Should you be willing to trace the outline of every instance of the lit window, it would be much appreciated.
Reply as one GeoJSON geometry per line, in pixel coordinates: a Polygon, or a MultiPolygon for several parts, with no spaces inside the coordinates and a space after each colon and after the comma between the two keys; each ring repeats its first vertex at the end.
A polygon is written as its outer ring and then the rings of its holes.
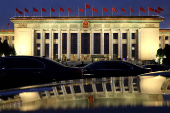
{"type": "Polygon", "coordinates": [[[135,33],[132,33],[132,39],[135,39],[135,33]]]}
{"type": "Polygon", "coordinates": [[[168,40],[168,36],[165,36],[165,40],[168,40]]]}

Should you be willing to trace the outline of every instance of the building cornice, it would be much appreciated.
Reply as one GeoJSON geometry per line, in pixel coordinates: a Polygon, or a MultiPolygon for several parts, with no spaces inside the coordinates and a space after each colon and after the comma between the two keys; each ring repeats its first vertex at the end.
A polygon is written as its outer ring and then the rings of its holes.
{"type": "Polygon", "coordinates": [[[81,23],[85,20],[90,22],[91,23],[158,23],[164,20],[164,18],[158,18],[158,16],[93,16],[95,17],[91,16],[85,16],[87,17],[83,16],[82,17],[80,16],[75,17],[77,16],[73,17],[16,17],[10,18],[11,21],[15,23],[81,23]]]}

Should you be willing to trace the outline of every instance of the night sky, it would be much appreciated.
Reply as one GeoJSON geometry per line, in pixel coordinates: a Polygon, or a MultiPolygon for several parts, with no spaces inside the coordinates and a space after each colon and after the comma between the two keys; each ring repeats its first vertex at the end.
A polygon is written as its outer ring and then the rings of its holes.
{"type": "MultiPolygon", "coordinates": [[[[59,9],[60,7],[64,9],[64,12],[60,12],[60,16],[68,16],[68,5],[72,12],[73,13],[69,13],[70,16],[78,16],[78,6],[84,10],[85,12],[85,3],[86,3],[92,7],[92,6],[99,11],[97,12],[93,12],[93,16],[102,16],[102,6],[106,8],[107,8],[108,12],[103,12],[103,16],[111,16],[112,14],[112,5],[117,11],[118,12],[113,12],[114,16],[121,16],[121,7],[126,10],[126,12],[122,12],[122,16],[130,16],[130,5],[135,12],[131,12],[132,16],[139,16],[139,8],[141,7],[145,9],[145,13],[141,11],[140,14],[142,16],[147,16],[148,14],[148,6],[152,8],[157,9],[157,7],[160,7],[164,9],[164,11],[158,14],[165,18],[164,25],[165,23],[165,28],[170,28],[170,0],[0,0],[1,1],[0,10],[0,29],[7,29],[7,25],[11,17],[15,16],[15,8],[17,8],[24,13],[24,7],[28,9],[29,13],[25,13],[26,16],[32,16],[33,14],[33,7],[34,7],[39,10],[37,11],[39,12],[34,12],[34,16],[41,16],[41,8],[42,6],[45,10],[46,8],[46,13],[42,12],[42,16],[50,16],[50,7],[54,8],[56,12],[52,12],[52,16],[59,16],[59,9]]],[[[92,11],[90,8],[90,10],[86,8],[86,13],[87,17],[92,15],[92,11]]],[[[86,16],[84,12],[79,12],[81,17],[82,16],[86,16]]],[[[151,12],[150,10],[149,14],[152,15],[157,15],[157,13],[151,12]]],[[[11,22],[9,27],[13,29],[13,23],[11,22]]],[[[163,22],[162,21],[159,28],[163,28],[163,22]]],[[[16,16],[24,16],[17,13],[16,12],[16,16]]]]}

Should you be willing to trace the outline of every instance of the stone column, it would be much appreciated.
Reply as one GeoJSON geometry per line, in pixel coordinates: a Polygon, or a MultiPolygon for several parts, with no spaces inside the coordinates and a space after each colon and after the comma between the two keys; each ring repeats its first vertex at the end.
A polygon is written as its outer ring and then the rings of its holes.
{"type": "Polygon", "coordinates": [[[110,45],[109,49],[110,47],[110,51],[108,52],[110,52],[111,60],[113,60],[113,29],[111,29],[111,34],[110,45]]]}
{"type": "Polygon", "coordinates": [[[51,34],[52,38],[52,50],[51,48],[52,54],[52,60],[54,60],[54,37],[53,28],[52,31],[52,36],[51,34]]]}
{"type": "Polygon", "coordinates": [[[41,57],[44,56],[44,40],[43,33],[43,29],[41,29],[41,36],[40,34],[41,38],[41,40],[40,49],[41,47],[40,51],[40,55],[41,57]]]}
{"type": "Polygon", "coordinates": [[[8,43],[10,47],[11,45],[11,36],[8,36],[8,43]]]}
{"type": "Polygon", "coordinates": [[[164,49],[165,47],[165,35],[161,36],[161,48],[164,49]]]}
{"type": "Polygon", "coordinates": [[[3,44],[4,38],[4,36],[1,36],[1,41],[3,44]]]}
{"type": "Polygon", "coordinates": [[[141,47],[140,40],[140,31],[142,30],[138,29],[138,60],[142,59],[141,58],[141,54],[140,53],[141,50],[140,45],[141,47]]]}
{"type": "Polygon", "coordinates": [[[104,29],[102,29],[101,36],[101,55],[104,55],[104,29]]]}
{"type": "Polygon", "coordinates": [[[34,47],[35,49],[34,44],[34,37],[35,39],[34,29],[32,29],[32,56],[34,56],[34,47]]]}
{"type": "Polygon", "coordinates": [[[70,29],[67,29],[67,60],[70,61],[71,49],[71,40],[70,33],[70,29]]]}
{"type": "Polygon", "coordinates": [[[78,33],[77,44],[77,60],[80,61],[80,50],[81,52],[80,47],[81,38],[80,35],[80,29],[78,29],[78,33]]]}
{"type": "Polygon", "coordinates": [[[52,59],[52,29],[49,29],[49,59],[52,59]]]}
{"type": "Polygon", "coordinates": [[[58,29],[58,59],[62,60],[61,59],[61,29],[58,29]]]}
{"type": "Polygon", "coordinates": [[[119,36],[120,34],[118,41],[118,47],[119,45],[118,50],[119,48],[118,54],[118,58],[121,58],[122,60],[122,31],[123,30],[119,29],[119,36]]]}
{"type": "Polygon", "coordinates": [[[131,40],[132,38],[131,29],[129,29],[128,36],[129,36],[128,39],[128,60],[131,60],[132,54],[132,47],[131,40]]]}
{"type": "Polygon", "coordinates": [[[93,31],[95,30],[91,29],[91,43],[90,48],[91,52],[90,50],[91,53],[89,54],[93,55],[94,53],[94,35],[93,31]]]}

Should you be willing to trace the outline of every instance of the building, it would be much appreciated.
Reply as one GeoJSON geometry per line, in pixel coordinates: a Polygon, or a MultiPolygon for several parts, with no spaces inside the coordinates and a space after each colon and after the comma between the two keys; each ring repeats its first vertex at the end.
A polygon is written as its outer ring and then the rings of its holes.
{"type": "MultiPolygon", "coordinates": [[[[56,59],[76,61],[79,60],[90,60],[93,56],[95,59],[93,60],[98,60],[98,58],[103,57],[107,60],[111,60],[120,58],[126,60],[150,60],[154,59],[157,52],[157,49],[165,47],[165,44],[170,44],[170,40],[165,37],[170,37],[170,30],[159,29],[159,23],[165,19],[158,16],[100,16],[80,17],[76,16],[74,17],[14,17],[10,19],[14,24],[14,32],[10,31],[5,33],[0,31],[0,37],[4,40],[5,36],[15,36],[15,40],[12,40],[10,44],[14,44],[15,50],[16,48],[17,55],[26,55],[41,56],[45,56],[50,59],[56,59]]],[[[12,39],[10,37],[9,41],[12,39]]]]}

